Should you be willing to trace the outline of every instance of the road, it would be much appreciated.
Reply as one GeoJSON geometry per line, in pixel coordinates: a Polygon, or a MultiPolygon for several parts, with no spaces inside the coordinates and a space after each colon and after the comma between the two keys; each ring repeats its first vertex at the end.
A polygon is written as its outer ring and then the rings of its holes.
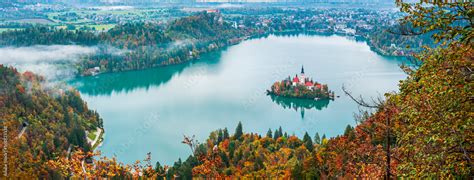
{"type": "Polygon", "coordinates": [[[20,138],[26,130],[27,128],[28,127],[24,127],[24,129],[23,127],[17,138],[20,138]]]}

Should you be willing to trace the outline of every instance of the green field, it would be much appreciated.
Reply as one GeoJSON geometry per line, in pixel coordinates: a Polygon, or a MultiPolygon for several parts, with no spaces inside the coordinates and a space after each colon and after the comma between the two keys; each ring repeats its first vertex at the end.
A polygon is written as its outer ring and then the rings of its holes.
{"type": "Polygon", "coordinates": [[[96,131],[93,131],[89,132],[87,136],[88,136],[89,139],[93,141],[94,139],[95,141],[96,135],[96,131]]]}
{"type": "MultiPolygon", "coordinates": [[[[100,31],[104,30],[107,31],[115,26],[117,24],[97,24],[99,25],[93,24],[87,24],[85,25],[75,25],[76,27],[76,29],[80,29],[81,27],[94,28],[96,29],[94,30],[100,31]]],[[[59,26],[55,26],[58,28],[65,29],[68,27],[65,25],[61,25],[59,26]]]]}
{"type": "Polygon", "coordinates": [[[0,28],[0,33],[7,31],[20,30],[24,28],[0,28]]]}
{"type": "Polygon", "coordinates": [[[114,27],[116,24],[102,24],[98,25],[83,25],[88,27],[91,28],[95,28],[97,30],[106,30],[106,31],[114,27]]]}

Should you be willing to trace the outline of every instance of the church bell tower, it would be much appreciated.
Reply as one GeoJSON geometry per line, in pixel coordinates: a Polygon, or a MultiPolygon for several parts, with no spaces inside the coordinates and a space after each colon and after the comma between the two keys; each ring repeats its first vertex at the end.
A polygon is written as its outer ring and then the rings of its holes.
{"type": "Polygon", "coordinates": [[[306,81],[305,77],[306,79],[304,72],[304,68],[302,64],[300,79],[301,79],[300,82],[301,84],[305,84],[305,79],[306,81]]]}

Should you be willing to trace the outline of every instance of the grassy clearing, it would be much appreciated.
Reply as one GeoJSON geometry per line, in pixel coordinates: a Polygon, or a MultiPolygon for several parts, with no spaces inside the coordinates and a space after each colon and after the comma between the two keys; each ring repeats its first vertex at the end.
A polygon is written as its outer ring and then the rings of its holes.
{"type": "Polygon", "coordinates": [[[103,140],[104,131],[102,130],[100,134],[97,142],[96,143],[95,145],[94,143],[94,147],[93,145],[92,150],[96,149],[103,140]]]}
{"type": "Polygon", "coordinates": [[[96,136],[96,131],[92,131],[90,132],[89,132],[87,136],[88,136],[88,137],[91,141],[95,140],[96,136]]]}
{"type": "Polygon", "coordinates": [[[83,25],[90,28],[95,28],[97,30],[106,30],[106,31],[114,27],[117,24],[101,24],[97,25],[83,25]]]}
{"type": "Polygon", "coordinates": [[[45,25],[49,25],[54,23],[53,21],[49,19],[39,18],[33,18],[29,19],[23,19],[13,20],[12,22],[26,23],[41,24],[45,25]]]}

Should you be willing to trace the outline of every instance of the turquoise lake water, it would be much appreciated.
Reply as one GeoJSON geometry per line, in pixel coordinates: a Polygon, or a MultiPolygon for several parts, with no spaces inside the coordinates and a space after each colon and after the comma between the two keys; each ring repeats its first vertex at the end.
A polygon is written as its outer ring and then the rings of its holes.
{"type": "Polygon", "coordinates": [[[152,153],[153,160],[170,165],[179,158],[186,159],[192,151],[182,143],[183,135],[194,135],[201,142],[206,139],[211,131],[227,127],[232,134],[237,124],[241,120],[245,132],[257,132],[264,135],[270,127],[273,130],[281,126],[285,132],[301,136],[307,131],[312,137],[317,132],[328,137],[341,135],[348,124],[355,125],[354,114],[358,112],[358,105],[342,92],[343,85],[356,96],[361,95],[366,98],[381,96],[387,92],[396,91],[398,82],[406,77],[399,67],[402,62],[401,58],[384,57],[373,52],[365,42],[359,42],[349,38],[337,36],[297,35],[291,36],[279,36],[271,35],[267,37],[248,40],[220,51],[202,55],[199,59],[189,63],[146,70],[104,74],[98,76],[79,78],[69,83],[77,87],[90,108],[97,110],[104,120],[105,140],[99,150],[109,157],[116,155],[121,162],[132,163],[136,160],[143,160],[148,152],[152,153]],[[330,90],[335,91],[336,96],[341,96],[333,101],[312,102],[278,98],[267,96],[265,92],[274,82],[299,73],[303,64],[305,68],[305,74],[322,83],[328,84],[330,90]]]}

